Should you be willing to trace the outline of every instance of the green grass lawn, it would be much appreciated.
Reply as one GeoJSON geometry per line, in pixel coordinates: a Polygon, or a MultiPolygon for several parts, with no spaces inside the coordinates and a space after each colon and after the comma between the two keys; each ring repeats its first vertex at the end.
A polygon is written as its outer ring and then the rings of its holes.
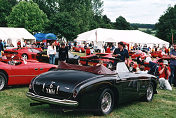
{"type": "MultiPolygon", "coordinates": [[[[2,91],[0,91],[0,118],[52,118],[71,118],[75,117],[88,118],[98,118],[98,116],[94,116],[93,113],[82,111],[77,111],[61,112],[60,110],[53,108],[49,107],[49,105],[43,105],[39,106],[31,107],[28,105],[33,101],[26,97],[25,93],[29,90],[27,86],[23,86],[17,87],[19,86],[15,87],[10,87],[2,91]]],[[[103,117],[114,118],[173,118],[175,117],[176,109],[176,89],[172,90],[174,91],[158,90],[159,94],[155,95],[153,101],[149,103],[145,102],[137,101],[122,105],[119,106],[119,108],[115,108],[113,112],[109,115],[103,117]]]]}

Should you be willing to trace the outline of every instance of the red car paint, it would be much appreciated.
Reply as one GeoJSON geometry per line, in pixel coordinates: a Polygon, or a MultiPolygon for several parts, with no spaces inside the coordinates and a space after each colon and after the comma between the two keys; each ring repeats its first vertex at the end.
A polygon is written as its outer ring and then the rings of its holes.
{"type": "Polygon", "coordinates": [[[49,71],[51,69],[58,68],[56,67],[58,66],[49,64],[43,63],[41,63],[37,61],[33,60],[29,61],[27,59],[27,63],[23,63],[25,62],[22,60],[14,60],[18,62],[18,65],[11,65],[7,63],[10,60],[1,60],[0,65],[1,65],[0,67],[0,71],[4,73],[7,76],[8,80],[7,85],[25,85],[29,84],[32,79],[38,75],[45,72],[49,71]]]}
{"type": "Polygon", "coordinates": [[[109,63],[113,63],[112,64],[114,63],[114,59],[113,61],[114,57],[113,58],[111,53],[96,53],[98,54],[87,55],[89,56],[80,57],[80,62],[82,65],[86,65],[86,61],[85,60],[91,60],[96,62],[93,62],[89,61],[88,64],[89,65],[96,66],[101,59],[103,61],[103,65],[107,67],[108,62],[109,63]],[[91,57],[95,57],[93,56],[108,58],[106,59],[98,58],[94,59],[91,57]]]}
{"type": "Polygon", "coordinates": [[[27,47],[23,47],[21,48],[17,48],[9,49],[5,50],[3,55],[10,59],[12,55],[13,57],[15,55],[21,57],[25,55],[27,55],[27,59],[32,59],[36,60],[36,57],[37,53],[41,52],[40,51],[36,49],[27,47]]]}
{"type": "Polygon", "coordinates": [[[147,57],[146,53],[141,51],[142,50],[137,50],[131,57],[131,59],[136,60],[137,58],[137,57],[141,56],[142,61],[143,60],[147,57]]]}
{"type": "Polygon", "coordinates": [[[79,45],[75,47],[73,47],[73,50],[76,52],[85,52],[85,51],[84,47],[83,47],[79,45]]]}
{"type": "Polygon", "coordinates": [[[162,58],[164,56],[168,56],[166,54],[162,54],[162,51],[155,51],[150,53],[152,57],[156,58],[157,57],[162,58]]]}

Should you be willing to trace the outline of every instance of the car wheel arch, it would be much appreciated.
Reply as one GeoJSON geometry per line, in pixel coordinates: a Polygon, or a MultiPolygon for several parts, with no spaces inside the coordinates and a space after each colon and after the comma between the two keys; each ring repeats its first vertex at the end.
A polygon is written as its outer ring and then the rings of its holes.
{"type": "MultiPolygon", "coordinates": [[[[8,85],[8,75],[6,71],[1,69],[0,68],[0,73],[4,74],[2,75],[5,76],[4,80],[5,78],[5,82],[4,87],[8,85]]],[[[2,87],[1,91],[3,89],[2,87]]]]}
{"type": "Polygon", "coordinates": [[[8,81],[8,73],[4,70],[0,69],[0,73],[1,72],[5,74],[7,78],[7,83],[8,81]]]}
{"type": "Polygon", "coordinates": [[[115,102],[114,106],[118,106],[119,102],[119,92],[118,88],[115,87],[110,84],[105,84],[101,85],[99,90],[101,93],[104,89],[108,89],[112,90],[112,91],[114,94],[114,99],[115,100],[114,104],[115,102]]]}

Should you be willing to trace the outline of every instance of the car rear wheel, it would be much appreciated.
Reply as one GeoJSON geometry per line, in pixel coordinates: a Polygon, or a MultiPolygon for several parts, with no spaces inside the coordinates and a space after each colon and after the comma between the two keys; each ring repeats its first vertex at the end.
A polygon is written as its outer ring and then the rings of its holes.
{"type": "Polygon", "coordinates": [[[114,105],[114,95],[111,89],[104,89],[99,98],[98,108],[98,112],[94,113],[97,115],[106,115],[110,113],[113,109],[114,105]]]}
{"type": "Polygon", "coordinates": [[[27,60],[28,59],[28,55],[26,54],[22,54],[23,59],[27,60]]]}
{"type": "Polygon", "coordinates": [[[0,72],[0,90],[4,89],[4,87],[5,87],[7,82],[7,78],[5,74],[2,72],[0,72]]]}
{"type": "Polygon", "coordinates": [[[148,102],[152,101],[154,93],[154,90],[153,85],[154,84],[150,83],[147,88],[146,94],[145,95],[143,99],[144,101],[148,102]]]}

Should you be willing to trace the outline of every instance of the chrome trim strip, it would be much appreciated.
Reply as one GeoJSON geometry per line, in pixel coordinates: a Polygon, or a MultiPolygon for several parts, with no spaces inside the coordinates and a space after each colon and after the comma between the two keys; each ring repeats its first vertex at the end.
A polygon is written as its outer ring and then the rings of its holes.
{"type": "Polygon", "coordinates": [[[28,92],[27,91],[26,96],[34,100],[41,102],[49,103],[54,104],[66,106],[71,106],[75,107],[78,106],[78,102],[77,101],[67,100],[66,99],[62,100],[52,98],[36,95],[34,93],[28,92]]]}

